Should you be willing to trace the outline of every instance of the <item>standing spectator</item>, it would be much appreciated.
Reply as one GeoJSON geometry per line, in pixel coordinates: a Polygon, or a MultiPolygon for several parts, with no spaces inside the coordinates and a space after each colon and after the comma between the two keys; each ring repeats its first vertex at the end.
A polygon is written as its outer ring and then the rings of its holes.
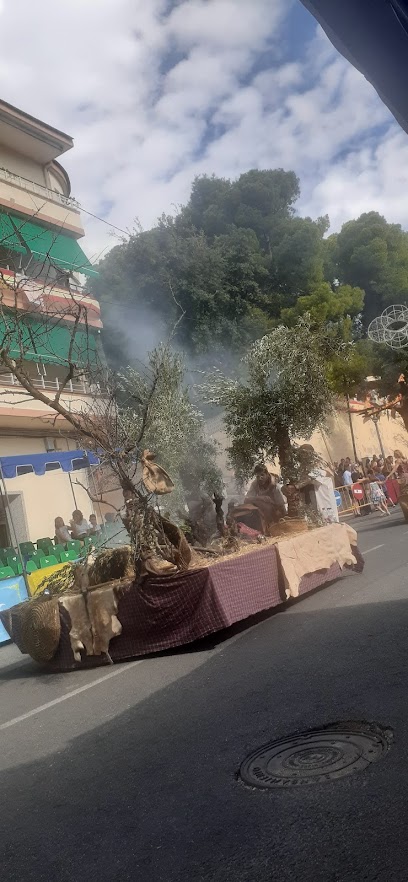
{"type": "Polygon", "coordinates": [[[380,483],[382,491],[385,497],[388,504],[394,507],[394,504],[389,495],[388,490],[386,486],[386,478],[385,474],[381,470],[380,460],[378,462],[378,468],[374,470],[375,477],[376,481],[380,483]]]}
{"type": "Polygon", "coordinates": [[[343,480],[343,485],[349,487],[353,484],[352,474],[351,467],[351,462],[349,458],[348,457],[345,461],[345,467],[342,478],[343,480]]]}
{"type": "Polygon", "coordinates": [[[358,503],[355,498],[353,491],[353,484],[352,469],[354,469],[349,458],[346,458],[345,463],[345,470],[343,474],[343,485],[346,487],[349,494],[352,505],[352,508],[356,516],[360,515],[359,507],[358,503]]]}
{"type": "Polygon", "coordinates": [[[391,456],[387,456],[384,465],[383,472],[386,477],[388,477],[393,470],[393,457],[391,456]]]}
{"type": "Polygon", "coordinates": [[[335,486],[338,488],[343,486],[343,475],[345,468],[345,460],[341,459],[335,471],[335,486]]]}
{"type": "Polygon", "coordinates": [[[387,505],[384,493],[376,479],[374,472],[372,470],[368,472],[369,488],[369,494],[374,508],[382,515],[390,515],[387,505]]]}

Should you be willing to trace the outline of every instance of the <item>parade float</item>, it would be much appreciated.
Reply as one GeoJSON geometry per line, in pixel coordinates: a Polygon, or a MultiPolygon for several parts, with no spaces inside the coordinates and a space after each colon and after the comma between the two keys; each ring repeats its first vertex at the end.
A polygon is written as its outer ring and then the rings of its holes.
{"type": "Polygon", "coordinates": [[[346,570],[362,571],[363,563],[357,545],[357,534],[349,525],[337,523],[317,526],[301,518],[283,518],[271,527],[267,536],[242,534],[233,523],[220,523],[220,506],[215,499],[220,536],[204,547],[188,543],[185,531],[162,515],[157,501],[174,488],[170,477],[155,461],[151,452],[145,451],[142,458],[143,472],[138,490],[139,496],[128,499],[122,517],[130,538],[129,546],[86,551],[81,559],[44,576],[35,595],[26,601],[0,613],[3,625],[19,649],[49,670],[66,671],[84,667],[110,664],[185,645],[305,594],[339,577],[346,570]]]}

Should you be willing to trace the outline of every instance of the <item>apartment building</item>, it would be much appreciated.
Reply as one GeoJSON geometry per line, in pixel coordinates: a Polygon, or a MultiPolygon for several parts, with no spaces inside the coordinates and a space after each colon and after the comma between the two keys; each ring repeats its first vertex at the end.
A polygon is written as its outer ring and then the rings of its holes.
{"type": "MultiPolygon", "coordinates": [[[[98,351],[101,325],[99,304],[89,293],[89,280],[97,273],[80,245],[84,233],[78,204],[71,194],[69,177],[58,159],[74,145],[70,136],[0,100],[0,295],[3,311],[0,327],[0,340],[4,331],[4,313],[9,307],[25,318],[24,363],[35,385],[47,392],[56,392],[67,373],[67,359],[73,319],[70,308],[73,298],[80,299],[83,308],[75,339],[77,345],[86,345],[88,351],[98,351]]],[[[0,464],[5,457],[19,457],[20,463],[13,459],[0,475],[3,504],[0,508],[0,546],[9,545],[43,536],[53,536],[54,518],[60,514],[67,523],[74,508],[80,508],[87,518],[93,509],[87,493],[77,482],[89,487],[90,474],[80,456],[70,458],[69,451],[76,448],[69,423],[51,412],[44,404],[25,395],[12,374],[0,371],[0,464]],[[5,488],[10,506],[5,505],[5,488]]],[[[68,381],[60,399],[68,409],[79,410],[87,406],[93,394],[83,379],[68,381]]]]}

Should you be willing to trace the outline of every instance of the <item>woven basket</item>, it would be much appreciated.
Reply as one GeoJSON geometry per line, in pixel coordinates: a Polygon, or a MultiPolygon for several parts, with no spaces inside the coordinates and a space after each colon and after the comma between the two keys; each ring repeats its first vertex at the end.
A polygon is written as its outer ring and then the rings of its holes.
{"type": "Polygon", "coordinates": [[[37,662],[50,661],[54,656],[59,644],[61,627],[58,600],[54,598],[40,597],[42,598],[34,598],[22,605],[20,613],[21,631],[21,636],[25,651],[37,662]]]}
{"type": "Polygon", "coordinates": [[[272,538],[294,534],[301,532],[305,532],[309,529],[305,520],[298,518],[283,518],[276,524],[274,524],[269,527],[267,535],[272,538]]]}

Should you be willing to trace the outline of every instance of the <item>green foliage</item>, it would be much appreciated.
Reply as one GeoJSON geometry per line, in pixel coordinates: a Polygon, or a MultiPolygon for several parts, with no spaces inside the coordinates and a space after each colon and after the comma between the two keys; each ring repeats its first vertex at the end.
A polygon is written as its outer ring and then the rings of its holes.
{"type": "Polygon", "coordinates": [[[362,288],[365,292],[364,318],[365,326],[387,306],[392,303],[407,302],[408,294],[408,234],[397,224],[391,224],[375,211],[362,215],[357,219],[344,224],[342,230],[330,245],[330,255],[329,264],[332,271],[341,282],[362,288]]]}
{"type": "Polygon", "coordinates": [[[302,319],[293,329],[280,326],[252,345],[245,358],[246,376],[244,380],[231,380],[219,373],[212,376],[207,386],[206,399],[224,408],[226,429],[231,439],[229,453],[232,465],[239,478],[247,478],[251,473],[256,462],[260,459],[274,459],[278,454],[284,474],[292,473],[294,468],[293,441],[298,437],[308,438],[316,427],[330,411],[332,406],[332,395],[327,376],[325,353],[325,341],[312,332],[308,321],[302,319]]]}
{"type": "Polygon", "coordinates": [[[226,233],[233,227],[253,230],[262,246],[267,244],[273,227],[277,219],[291,216],[293,203],[299,197],[299,182],[294,172],[286,172],[281,169],[273,170],[257,170],[253,169],[242,175],[235,181],[206,176],[198,177],[194,180],[189,202],[181,213],[182,220],[189,225],[194,226],[197,231],[202,231],[209,238],[226,233]]]}
{"type": "Polygon", "coordinates": [[[355,347],[351,346],[344,351],[335,355],[328,364],[328,377],[330,385],[334,393],[340,395],[354,395],[357,391],[364,383],[365,378],[367,377],[369,364],[366,356],[358,351],[355,347]]]}
{"type": "Polygon", "coordinates": [[[307,295],[298,297],[295,306],[290,309],[283,309],[281,315],[283,321],[291,327],[298,319],[307,314],[310,316],[312,325],[324,325],[329,322],[340,323],[347,317],[355,317],[362,311],[364,300],[364,291],[360,288],[354,288],[349,285],[342,285],[333,289],[328,282],[323,282],[307,295]]]}
{"type": "Polygon", "coordinates": [[[156,227],[146,232],[138,231],[126,242],[113,249],[101,264],[99,278],[94,284],[94,290],[100,299],[105,327],[104,342],[108,355],[115,365],[124,364],[124,331],[134,327],[134,355],[140,357],[144,323],[157,330],[157,340],[173,333],[175,342],[195,356],[210,350],[242,352],[246,345],[280,321],[281,308],[294,306],[297,296],[308,294],[313,287],[323,281],[323,236],[327,226],[327,219],[312,220],[293,216],[293,204],[299,193],[299,183],[293,172],[252,170],[234,181],[204,176],[194,180],[190,201],[173,217],[162,216],[156,227]]]}

